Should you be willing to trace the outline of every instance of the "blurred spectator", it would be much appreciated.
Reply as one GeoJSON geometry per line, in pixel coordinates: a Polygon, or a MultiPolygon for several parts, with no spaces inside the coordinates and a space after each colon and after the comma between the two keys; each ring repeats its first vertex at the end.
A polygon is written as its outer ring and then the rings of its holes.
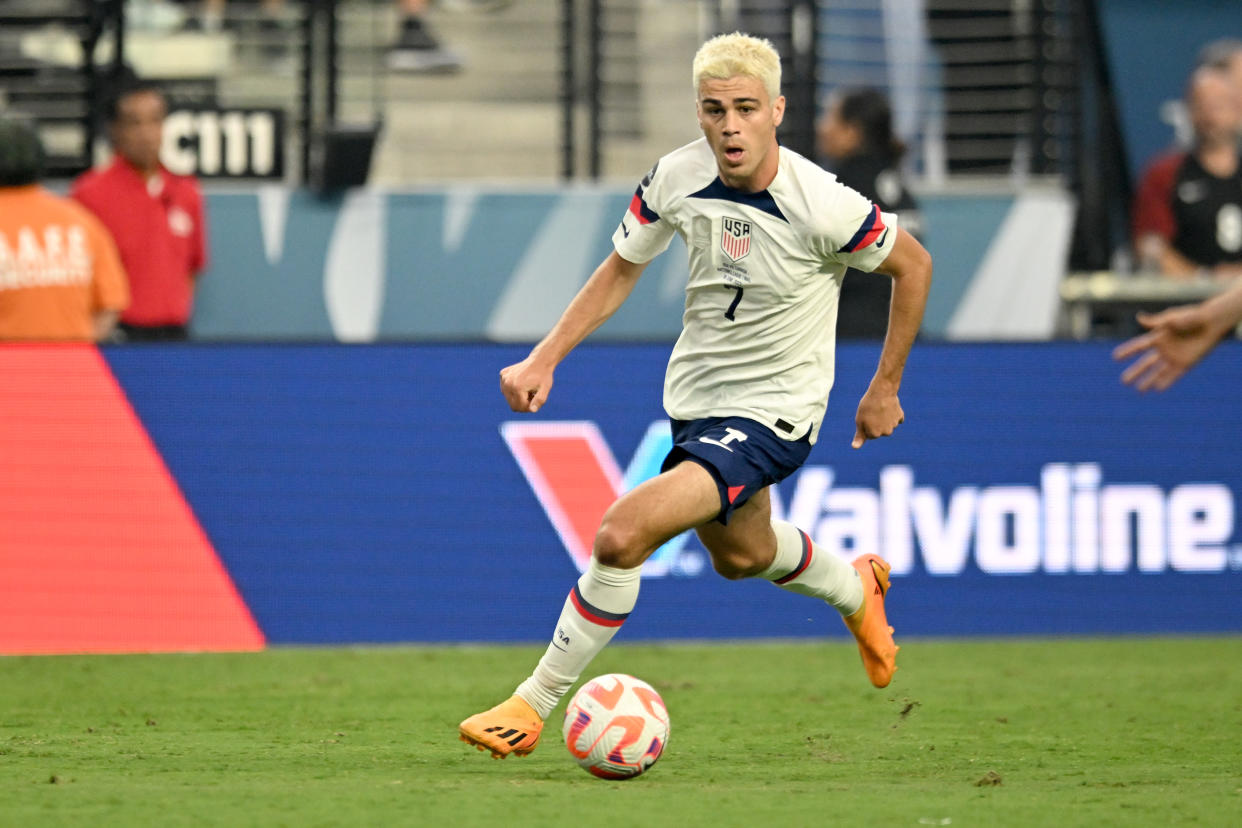
{"type": "Polygon", "coordinates": [[[399,35],[387,55],[388,68],[398,71],[417,72],[456,72],[463,68],[464,62],[459,54],[442,46],[427,25],[425,18],[429,0],[395,0],[400,20],[399,35]]]}
{"type": "MultiPolygon", "coordinates": [[[[834,95],[817,125],[817,143],[822,162],[844,184],[858,191],[885,211],[898,213],[901,226],[917,238],[921,235],[921,217],[916,203],[904,184],[899,165],[905,150],[904,144],[893,134],[891,109],[885,96],[875,89],[863,88],[834,95]]],[[[892,281],[881,274],[859,272],[852,269],[846,272],[842,288],[837,333],[839,338],[882,338],[886,335],[892,281]]]]}
{"type": "Polygon", "coordinates": [[[1242,107],[1242,40],[1231,38],[1222,38],[1206,44],[1201,50],[1199,56],[1199,65],[1223,71],[1229,78],[1240,107],[1242,107]]]}
{"type": "Polygon", "coordinates": [[[1154,160],[1146,169],[1133,205],[1132,232],[1140,268],[1176,278],[1207,276],[1226,278],[1242,275],[1242,167],[1240,163],[1239,134],[1242,129],[1242,96],[1237,95],[1229,76],[1221,69],[1205,65],[1192,74],[1186,97],[1194,136],[1193,145],[1186,151],[1172,151],[1154,160]]]}
{"type": "Polygon", "coordinates": [[[167,104],[158,86],[133,79],[122,85],[110,100],[107,114],[114,157],[109,166],[87,172],[74,183],[71,195],[102,220],[116,242],[129,279],[132,302],[121,318],[120,329],[128,340],[186,339],[196,279],[206,263],[206,240],[201,193],[195,178],[171,174],[159,161],[167,104]]]}
{"type": "MultiPolygon", "coordinates": [[[[1194,68],[1213,68],[1225,72],[1230,78],[1240,106],[1242,106],[1242,40],[1231,38],[1221,38],[1209,42],[1200,48],[1194,68]]],[[[1169,124],[1174,130],[1174,146],[1184,149],[1194,145],[1194,132],[1189,113],[1187,103],[1184,99],[1164,101],[1160,109],[1161,120],[1169,124]]]]}
{"type": "Polygon", "coordinates": [[[114,244],[102,224],[78,204],[53,194],[39,185],[45,153],[33,128],[12,120],[0,120],[0,340],[57,340],[102,341],[111,335],[119,313],[128,303],[127,281],[114,244]]]}
{"type": "Polygon", "coordinates": [[[430,5],[437,5],[449,11],[475,11],[494,12],[509,6],[513,0],[395,0],[400,22],[399,34],[388,55],[388,68],[398,71],[447,73],[459,71],[464,65],[464,59],[455,51],[445,48],[431,31],[426,22],[426,11],[430,5]]]}

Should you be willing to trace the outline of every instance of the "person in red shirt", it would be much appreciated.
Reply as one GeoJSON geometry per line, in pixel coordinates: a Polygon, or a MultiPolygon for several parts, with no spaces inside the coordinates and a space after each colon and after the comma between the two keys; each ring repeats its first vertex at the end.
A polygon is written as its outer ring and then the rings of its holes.
{"type": "Polygon", "coordinates": [[[200,188],[195,178],[172,174],[159,161],[167,103],[162,91],[154,84],[132,79],[111,100],[108,115],[114,158],[108,166],[86,172],[74,182],[70,195],[100,219],[113,236],[129,279],[131,303],[121,318],[119,327],[126,340],[174,340],[187,338],[196,279],[206,265],[206,232],[200,188]]]}
{"type": "Polygon", "coordinates": [[[1195,144],[1187,151],[1177,151],[1160,156],[1147,167],[1134,200],[1132,211],[1132,235],[1142,268],[1178,279],[1205,277],[1227,280],[1242,276],[1242,156],[1238,144],[1242,120],[1242,99],[1237,96],[1227,73],[1212,66],[1200,68],[1192,75],[1186,99],[1194,130],[1195,144]]]}

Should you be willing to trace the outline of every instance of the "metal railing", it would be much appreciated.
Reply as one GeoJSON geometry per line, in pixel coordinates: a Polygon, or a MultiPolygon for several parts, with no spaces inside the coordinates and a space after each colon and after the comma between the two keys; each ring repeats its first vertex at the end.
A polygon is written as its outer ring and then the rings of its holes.
{"type": "Polygon", "coordinates": [[[51,177],[68,177],[89,167],[98,130],[101,97],[108,76],[120,72],[124,33],[124,5],[122,0],[8,0],[0,6],[0,110],[11,116],[28,118],[35,123],[47,149],[46,174],[51,177]],[[110,56],[95,57],[100,44],[108,36],[116,46],[110,56]],[[47,53],[51,60],[40,59],[39,52],[47,53]]]}
{"type": "Polygon", "coordinates": [[[910,172],[926,186],[987,179],[1020,188],[1030,176],[1056,179],[1078,198],[1078,213],[1070,266],[1078,269],[1107,269],[1114,250],[1125,242],[1124,210],[1130,199],[1130,183],[1121,161],[1125,153],[1094,0],[925,0],[920,14],[917,3],[901,5],[875,0],[820,0],[819,51],[821,87],[869,85],[889,92],[898,131],[911,147],[910,172]]]}
{"type": "Polygon", "coordinates": [[[327,139],[345,123],[372,129],[384,122],[382,177],[387,185],[444,177],[599,179],[634,177],[670,148],[696,137],[689,80],[691,57],[703,38],[739,28],[771,38],[782,54],[787,113],[780,140],[809,157],[816,157],[814,125],[827,93],[838,85],[874,85],[890,94],[899,131],[912,147],[910,173],[925,186],[986,176],[1020,186],[1026,176],[1055,177],[1080,200],[1073,268],[1102,269],[1125,232],[1123,211],[1130,192],[1094,0],[924,0],[922,6],[873,0],[517,0],[498,17],[441,14],[433,20],[473,48],[469,70],[452,77],[404,76],[385,69],[383,53],[393,34],[396,11],[392,0],[297,0],[286,5],[286,18],[273,25],[254,4],[231,3],[223,31],[149,31],[142,20],[127,20],[122,0],[6,0],[0,7],[0,82],[7,110],[28,111],[53,139],[53,175],[71,175],[89,165],[98,138],[103,87],[125,62],[145,73],[155,47],[174,48],[171,64],[153,68],[179,106],[245,113],[260,108],[285,116],[286,181],[310,184],[327,139]],[[46,55],[32,59],[30,46],[41,29],[46,55]],[[192,50],[215,56],[195,69],[192,50]],[[492,131],[493,109],[509,122],[492,131]],[[65,59],[65,44],[77,48],[76,62],[65,59]]]}
{"type": "MultiPolygon", "coordinates": [[[[1156,274],[1119,274],[1111,271],[1069,272],[1058,287],[1062,305],[1057,335],[1080,340],[1095,338],[1114,339],[1136,335],[1143,330],[1134,317],[1138,311],[1157,312],[1173,306],[1200,302],[1218,294],[1229,287],[1227,282],[1209,279],[1175,280],[1156,274]]],[[[1234,335],[1242,333],[1241,325],[1234,335]]]]}

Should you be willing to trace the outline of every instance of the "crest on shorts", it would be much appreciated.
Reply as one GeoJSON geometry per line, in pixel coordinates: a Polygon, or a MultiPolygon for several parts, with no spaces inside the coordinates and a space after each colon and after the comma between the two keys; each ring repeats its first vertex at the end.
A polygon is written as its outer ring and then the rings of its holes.
{"type": "Polygon", "coordinates": [[[721,246],[723,252],[735,262],[743,258],[749,253],[751,244],[751,222],[744,220],[728,217],[724,217],[722,221],[721,246]]]}

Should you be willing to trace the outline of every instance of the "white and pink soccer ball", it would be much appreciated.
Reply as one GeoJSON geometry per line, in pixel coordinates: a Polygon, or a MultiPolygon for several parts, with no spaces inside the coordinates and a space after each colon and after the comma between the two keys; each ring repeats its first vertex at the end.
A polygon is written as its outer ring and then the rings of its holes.
{"type": "Polygon", "coordinates": [[[661,756],[669,738],[669,718],[666,706],[657,691],[645,682],[627,674],[607,674],[596,677],[582,686],[567,705],[562,733],[568,750],[581,767],[597,777],[616,780],[633,778],[648,770],[661,756]]]}

